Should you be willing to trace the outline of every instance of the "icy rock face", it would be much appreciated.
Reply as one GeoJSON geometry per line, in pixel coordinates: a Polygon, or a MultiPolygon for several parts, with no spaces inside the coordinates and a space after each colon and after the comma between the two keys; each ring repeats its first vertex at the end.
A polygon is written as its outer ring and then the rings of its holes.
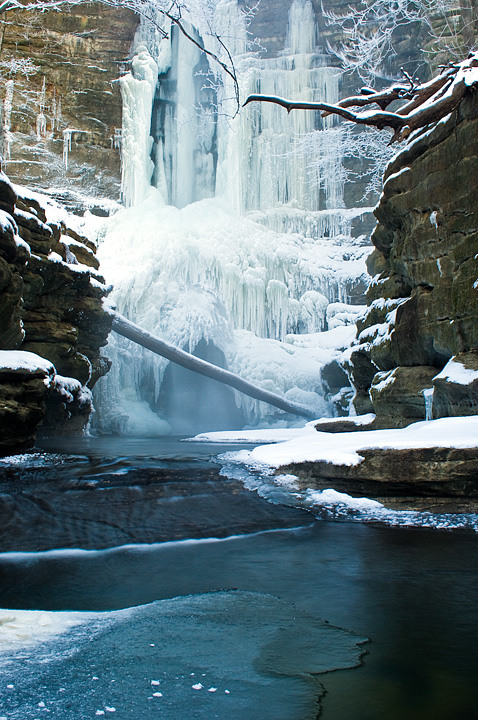
{"type": "Polygon", "coordinates": [[[100,4],[82,4],[62,12],[12,10],[9,14],[8,32],[3,35],[0,89],[0,96],[5,104],[4,128],[10,130],[0,141],[3,145],[0,151],[6,163],[5,169],[12,181],[40,188],[55,188],[63,194],[73,198],[76,191],[93,195],[119,198],[122,97],[117,80],[127,62],[129,50],[138,22],[137,16],[131,11],[117,6],[110,8],[100,4]]]}
{"type": "Polygon", "coordinates": [[[12,217],[17,197],[13,188],[5,175],[1,173],[0,178],[0,302],[2,310],[0,318],[0,347],[4,349],[18,348],[23,338],[21,317],[23,282],[21,272],[29,256],[27,248],[17,245],[16,238],[17,227],[12,217]]]}
{"type": "Polygon", "coordinates": [[[450,498],[476,501],[477,494],[476,477],[478,462],[475,448],[408,448],[399,449],[375,448],[360,449],[360,454],[363,459],[359,465],[353,466],[340,465],[322,461],[314,462],[293,463],[281,466],[281,472],[292,474],[298,478],[298,487],[304,490],[309,489],[326,490],[333,486],[339,492],[362,492],[369,498],[376,498],[388,505],[388,499],[398,501],[396,507],[403,506],[404,498],[420,497],[429,501],[423,506],[427,509],[439,498],[442,503],[450,502],[450,498]]]}
{"type": "MultiPolygon", "coordinates": [[[[371,238],[376,248],[369,261],[369,269],[374,278],[367,295],[369,307],[366,316],[360,323],[357,344],[351,358],[352,373],[358,388],[355,405],[358,412],[369,411],[381,404],[381,394],[372,389],[370,397],[367,391],[376,384],[375,373],[397,369],[402,380],[400,392],[416,394],[415,407],[421,404],[423,420],[426,412],[423,391],[435,387],[431,417],[450,415],[474,415],[477,411],[475,385],[439,377],[439,372],[452,357],[463,358],[464,369],[475,370],[475,356],[478,346],[478,220],[474,184],[478,166],[478,93],[474,92],[465,99],[458,110],[431,130],[410,141],[389,166],[382,197],[375,211],[379,223],[371,238]],[[423,374],[428,366],[429,379],[420,389],[414,380],[411,385],[405,378],[423,374]]],[[[416,414],[404,410],[399,421],[406,423],[416,419],[416,414]]]]}
{"type": "Polygon", "coordinates": [[[43,432],[59,432],[66,434],[83,431],[91,411],[91,394],[89,389],[109,367],[109,362],[99,354],[100,347],[105,344],[112,318],[103,310],[102,299],[108,292],[99,273],[94,244],[81,235],[73,218],[46,197],[11,184],[3,173],[0,179],[0,371],[2,379],[2,399],[0,411],[0,445],[6,450],[21,450],[33,444],[37,426],[44,420],[43,432]],[[26,366],[25,356],[31,360],[26,366]]]}
{"type": "MultiPolygon", "coordinates": [[[[333,404],[325,400],[320,369],[339,354],[347,342],[341,330],[355,319],[354,313],[328,313],[329,304],[359,303],[365,287],[364,260],[369,251],[364,238],[352,238],[352,222],[367,210],[344,208],[340,155],[330,147],[328,172],[322,178],[310,177],[307,158],[296,152],[297,135],[315,128],[314,114],[298,113],[289,115],[273,105],[245,108],[235,119],[217,113],[217,101],[224,94],[221,113],[233,111],[229,88],[211,84],[212,72],[200,50],[172,29],[169,40],[158,41],[140,29],[136,53],[149,68],[155,62],[159,72],[150,123],[144,105],[137,100],[150,90],[132,75],[121,82],[130,94],[123,122],[123,137],[142,137],[142,148],[151,144],[154,164],[150,187],[146,189],[149,163],[138,163],[132,145],[123,142],[124,196],[134,198],[134,204],[110,219],[99,249],[102,268],[115,289],[112,297],[119,311],[146,329],[191,352],[200,352],[253,382],[315,408],[318,416],[333,413],[333,404]],[[302,346],[295,338],[317,333],[337,329],[333,339],[302,346]]],[[[337,100],[340,76],[317,46],[315,17],[309,0],[295,0],[290,5],[285,51],[278,57],[261,60],[246,51],[244,22],[235,2],[219,3],[218,10],[226,38],[233,32],[235,60],[244,92],[264,92],[308,99],[337,100]]],[[[108,349],[115,369],[98,389],[99,422],[104,430],[126,432],[164,432],[167,426],[161,409],[169,405],[173,386],[181,385],[166,362],[115,338],[108,349]]],[[[231,406],[239,405],[243,422],[256,422],[268,416],[268,408],[237,395],[231,406]]],[[[213,391],[203,388],[202,403],[213,391]]],[[[214,429],[206,423],[194,431],[214,429]]]]}

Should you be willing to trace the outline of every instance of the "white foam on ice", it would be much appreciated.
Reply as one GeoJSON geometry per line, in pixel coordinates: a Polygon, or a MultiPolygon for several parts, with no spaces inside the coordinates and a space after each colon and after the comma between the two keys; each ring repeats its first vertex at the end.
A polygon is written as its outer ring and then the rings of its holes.
{"type": "Polygon", "coordinates": [[[72,612],[52,612],[42,611],[8,610],[0,609],[0,655],[8,655],[14,652],[52,639],[67,632],[71,628],[88,622],[90,615],[86,613],[72,612]]]}

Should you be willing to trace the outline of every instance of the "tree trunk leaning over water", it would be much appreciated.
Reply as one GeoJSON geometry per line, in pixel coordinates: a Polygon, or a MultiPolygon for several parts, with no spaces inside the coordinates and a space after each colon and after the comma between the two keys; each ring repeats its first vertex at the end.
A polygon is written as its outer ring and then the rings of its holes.
{"type": "Polygon", "coordinates": [[[117,313],[113,313],[113,322],[112,329],[118,334],[187,369],[200,374],[227,385],[255,399],[265,402],[286,412],[310,419],[316,419],[316,413],[302,405],[289,402],[282,397],[276,394],[263,389],[249,382],[229,371],[202,360],[151,334],[117,313]]]}

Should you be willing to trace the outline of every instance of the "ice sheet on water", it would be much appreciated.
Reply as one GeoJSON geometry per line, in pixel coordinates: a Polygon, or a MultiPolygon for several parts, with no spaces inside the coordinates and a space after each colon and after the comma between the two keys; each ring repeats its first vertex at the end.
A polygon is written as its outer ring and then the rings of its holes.
{"type": "Polygon", "coordinates": [[[319,492],[310,490],[300,495],[303,506],[312,510],[316,516],[334,520],[343,520],[365,522],[378,522],[397,527],[424,527],[449,530],[466,529],[478,532],[478,515],[474,513],[444,513],[424,511],[394,510],[387,508],[382,504],[368,498],[356,498],[344,493],[340,493],[330,488],[319,492]]]}
{"type": "Polygon", "coordinates": [[[354,667],[359,663],[364,639],[296,609],[293,605],[267,594],[230,591],[160,601],[144,606],[112,613],[73,613],[72,618],[84,621],[51,643],[47,642],[19,653],[5,669],[4,709],[10,720],[23,720],[44,707],[60,720],[71,719],[71,708],[75,707],[75,716],[85,718],[116,711],[139,720],[148,720],[157,713],[167,720],[182,720],[186,717],[209,719],[214,716],[239,720],[247,716],[251,720],[305,720],[316,717],[321,687],[312,675],[340,668],[354,667]]]}

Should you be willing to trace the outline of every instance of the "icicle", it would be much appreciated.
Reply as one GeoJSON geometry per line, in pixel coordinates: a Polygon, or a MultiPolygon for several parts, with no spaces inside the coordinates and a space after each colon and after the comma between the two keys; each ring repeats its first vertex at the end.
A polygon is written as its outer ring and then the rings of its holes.
{"type": "Polygon", "coordinates": [[[55,87],[53,91],[52,106],[51,128],[51,132],[54,133],[55,129],[56,121],[57,108],[56,95],[55,87]]]}
{"type": "Polygon", "coordinates": [[[132,61],[132,71],[119,79],[123,103],[122,150],[122,197],[126,206],[134,205],[142,200],[150,184],[152,174],[154,167],[150,157],[152,142],[150,135],[151,114],[158,73],[157,65],[145,45],[141,45],[136,48],[136,53],[132,61]]]}
{"type": "Polygon", "coordinates": [[[38,140],[42,140],[46,135],[47,127],[47,123],[45,115],[42,113],[38,113],[36,119],[36,134],[38,140]]]}
{"type": "Polygon", "coordinates": [[[8,80],[5,84],[4,113],[4,122],[3,126],[4,140],[4,159],[8,161],[11,157],[11,146],[12,142],[11,125],[11,119],[13,103],[14,80],[8,80]]]}
{"type": "Polygon", "coordinates": [[[434,388],[428,388],[421,391],[424,398],[425,404],[425,421],[429,421],[433,419],[433,406],[434,388]]]}
{"type": "Polygon", "coordinates": [[[289,11],[289,19],[286,43],[286,48],[290,54],[309,53],[314,52],[316,43],[316,31],[314,11],[310,0],[294,0],[289,11]]]}
{"type": "Polygon", "coordinates": [[[59,127],[62,120],[62,114],[61,97],[59,97],[57,103],[55,117],[55,124],[58,128],[59,127]]]}
{"type": "Polygon", "coordinates": [[[42,89],[40,92],[38,106],[39,104],[39,111],[40,113],[44,113],[46,100],[46,79],[44,76],[43,80],[42,89]]]}
{"type": "Polygon", "coordinates": [[[61,121],[61,97],[57,97],[56,93],[56,89],[54,87],[51,109],[51,132],[54,133],[57,128],[59,128],[61,121]]]}
{"type": "Polygon", "coordinates": [[[68,166],[69,154],[71,150],[72,135],[75,130],[71,128],[66,128],[68,129],[63,130],[63,161],[65,166],[65,170],[68,170],[68,166]]]}
{"type": "Polygon", "coordinates": [[[114,130],[113,143],[113,148],[119,150],[121,150],[122,144],[122,129],[120,128],[115,128],[114,130]]]}
{"type": "Polygon", "coordinates": [[[47,121],[44,113],[46,101],[46,79],[44,76],[43,81],[42,89],[39,96],[38,106],[39,110],[36,119],[36,134],[38,140],[42,140],[46,136],[47,126],[47,121]]]}

